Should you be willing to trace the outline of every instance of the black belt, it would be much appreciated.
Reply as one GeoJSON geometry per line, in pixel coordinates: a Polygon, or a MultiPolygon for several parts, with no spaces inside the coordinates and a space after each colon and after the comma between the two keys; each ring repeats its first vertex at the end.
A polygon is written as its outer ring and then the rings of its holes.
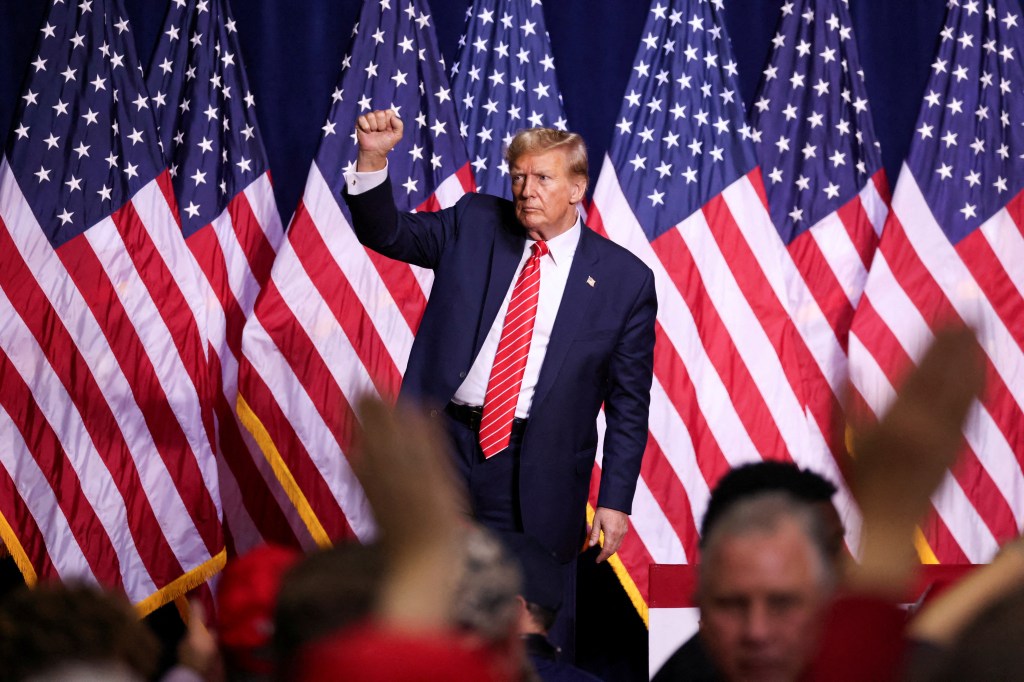
{"type": "MultiPolygon", "coordinates": [[[[479,406],[471,406],[458,404],[450,401],[445,408],[445,412],[454,420],[464,425],[473,431],[477,432],[479,431],[483,408],[479,406]]],[[[512,435],[520,435],[525,429],[528,420],[521,418],[514,418],[512,426],[512,435]]]]}

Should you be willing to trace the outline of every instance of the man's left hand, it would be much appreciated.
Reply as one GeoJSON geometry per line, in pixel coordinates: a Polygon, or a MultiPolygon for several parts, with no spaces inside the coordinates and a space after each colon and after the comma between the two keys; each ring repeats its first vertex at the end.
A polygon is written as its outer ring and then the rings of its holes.
{"type": "Polygon", "coordinates": [[[603,562],[617,551],[628,530],[629,524],[627,513],[603,507],[598,507],[594,515],[593,524],[589,529],[588,547],[594,547],[598,542],[600,534],[604,532],[604,540],[601,551],[596,560],[597,564],[603,562]]]}

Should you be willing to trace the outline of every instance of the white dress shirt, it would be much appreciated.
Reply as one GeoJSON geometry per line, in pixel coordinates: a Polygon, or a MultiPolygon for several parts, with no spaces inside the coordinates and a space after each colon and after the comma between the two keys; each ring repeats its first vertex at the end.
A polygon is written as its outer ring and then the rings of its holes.
{"type": "MultiPolygon", "coordinates": [[[[540,288],[536,318],[525,370],[515,414],[522,419],[528,417],[537,383],[555,320],[582,231],[582,221],[578,215],[576,221],[569,230],[547,241],[549,252],[541,260],[540,288]]],[[[533,242],[527,238],[516,274],[510,283],[501,306],[477,356],[464,380],[453,397],[454,402],[465,405],[483,406],[487,384],[499,343],[505,316],[515,283],[529,256],[533,242]]],[[[387,177],[387,167],[377,171],[363,172],[351,171],[344,174],[349,195],[357,195],[381,185],[387,177]]]]}
{"type": "MultiPolygon", "coordinates": [[[[541,368],[582,230],[582,221],[578,218],[571,229],[547,241],[549,253],[541,258],[540,287],[536,317],[524,375],[515,413],[517,417],[526,418],[529,413],[541,368]]],[[[528,238],[514,279],[510,284],[498,313],[468,374],[454,396],[454,402],[468,405],[483,406],[487,384],[500,339],[505,317],[515,283],[529,256],[533,242],[528,238]]]]}

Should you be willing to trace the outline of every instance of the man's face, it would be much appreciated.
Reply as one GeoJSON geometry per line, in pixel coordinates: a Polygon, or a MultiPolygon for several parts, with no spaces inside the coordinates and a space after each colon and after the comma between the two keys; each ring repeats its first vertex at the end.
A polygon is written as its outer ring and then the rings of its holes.
{"type": "Polygon", "coordinates": [[[717,667],[727,680],[794,680],[800,675],[816,648],[822,613],[829,595],[824,585],[823,568],[812,544],[796,521],[784,519],[775,530],[720,538],[705,557],[706,564],[700,594],[702,640],[717,667]]]}
{"type": "Polygon", "coordinates": [[[570,229],[575,223],[577,214],[575,204],[582,198],[585,187],[585,180],[569,172],[565,151],[555,150],[534,154],[523,154],[510,166],[511,187],[514,200],[516,217],[533,239],[549,239],[570,229]]]}

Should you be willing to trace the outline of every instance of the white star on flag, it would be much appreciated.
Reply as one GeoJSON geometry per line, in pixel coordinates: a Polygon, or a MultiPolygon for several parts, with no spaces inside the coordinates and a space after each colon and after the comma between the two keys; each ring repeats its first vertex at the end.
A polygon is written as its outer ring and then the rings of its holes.
{"type": "Polygon", "coordinates": [[[518,111],[528,111],[529,126],[565,129],[565,113],[557,86],[548,35],[544,28],[543,9],[538,0],[475,0],[467,15],[466,33],[460,41],[462,48],[458,62],[452,67],[452,86],[460,121],[465,125],[465,136],[470,155],[484,160],[483,164],[474,164],[474,177],[479,191],[511,199],[511,190],[506,171],[502,169],[505,139],[524,127],[518,111]],[[479,82],[473,77],[478,71],[508,74],[508,79],[479,82]],[[478,44],[507,46],[507,50],[478,50],[478,44]],[[508,21],[486,21],[484,17],[491,16],[508,17],[508,21]],[[487,101],[483,107],[474,106],[473,101],[487,101]],[[483,130],[488,130],[487,137],[480,136],[483,130]]]}

